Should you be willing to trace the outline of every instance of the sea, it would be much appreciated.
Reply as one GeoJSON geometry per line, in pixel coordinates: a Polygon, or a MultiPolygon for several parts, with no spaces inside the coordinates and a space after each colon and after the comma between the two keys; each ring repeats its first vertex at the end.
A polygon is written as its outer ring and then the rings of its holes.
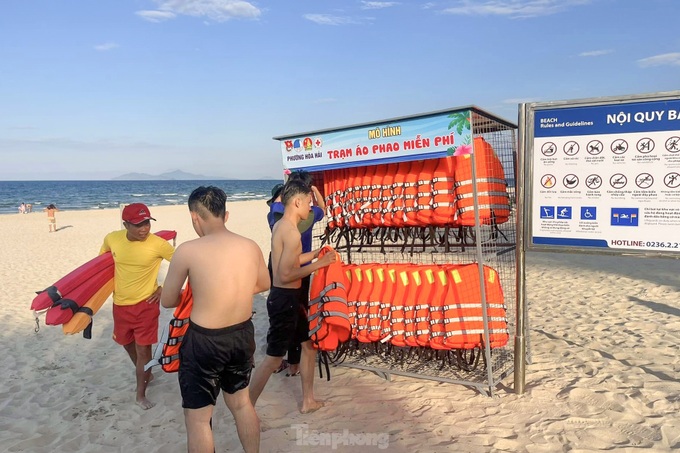
{"type": "Polygon", "coordinates": [[[149,206],[176,205],[186,204],[189,194],[197,187],[210,185],[222,188],[227,193],[227,201],[258,200],[264,201],[270,198],[273,185],[284,181],[268,180],[149,180],[130,181],[112,180],[100,181],[0,181],[0,214],[18,213],[19,204],[24,203],[33,204],[33,211],[41,211],[52,202],[61,210],[84,210],[117,208],[122,204],[141,202],[149,206]]]}

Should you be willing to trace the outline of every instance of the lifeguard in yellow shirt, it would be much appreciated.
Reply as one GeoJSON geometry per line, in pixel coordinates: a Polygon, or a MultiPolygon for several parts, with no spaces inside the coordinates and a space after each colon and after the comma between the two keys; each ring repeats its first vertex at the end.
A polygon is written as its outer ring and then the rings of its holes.
{"type": "Polygon", "coordinates": [[[159,304],[162,288],[157,281],[160,266],[163,259],[170,261],[174,252],[173,246],[165,240],[150,232],[150,221],[154,220],[147,206],[141,203],[132,203],[123,209],[122,218],[125,229],[109,233],[104,239],[100,254],[111,251],[115,265],[113,303],[113,339],[126,350],[135,366],[136,374],[136,403],[145,410],[155,405],[146,398],[146,387],[152,377],[151,370],[144,372],[144,365],[152,358],[151,346],[158,341],[159,304]]]}

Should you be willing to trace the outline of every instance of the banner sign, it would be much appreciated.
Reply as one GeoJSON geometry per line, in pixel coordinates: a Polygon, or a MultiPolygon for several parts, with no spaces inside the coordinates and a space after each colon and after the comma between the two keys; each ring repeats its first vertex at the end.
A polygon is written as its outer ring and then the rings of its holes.
{"type": "Polygon", "coordinates": [[[280,142],[284,170],[299,170],[316,171],[341,168],[355,167],[452,155],[457,151],[467,151],[458,147],[471,147],[471,110],[460,110],[422,116],[399,119],[376,123],[286,137],[276,137],[280,142]]]}
{"type": "Polygon", "coordinates": [[[680,252],[680,98],[625,102],[621,100],[586,106],[551,108],[535,108],[530,139],[531,159],[529,214],[531,227],[529,246],[559,246],[601,249],[617,249],[662,252],[680,252]]]}

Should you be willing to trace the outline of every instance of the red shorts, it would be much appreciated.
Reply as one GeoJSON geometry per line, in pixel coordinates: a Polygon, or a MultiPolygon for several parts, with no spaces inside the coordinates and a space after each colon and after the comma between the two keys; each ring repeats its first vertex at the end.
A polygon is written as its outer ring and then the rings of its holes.
{"type": "Polygon", "coordinates": [[[134,305],[124,306],[113,304],[113,319],[114,323],[113,334],[114,341],[123,346],[130,344],[134,341],[137,345],[143,346],[152,345],[158,341],[158,321],[160,313],[159,303],[148,303],[144,300],[134,305]]]}

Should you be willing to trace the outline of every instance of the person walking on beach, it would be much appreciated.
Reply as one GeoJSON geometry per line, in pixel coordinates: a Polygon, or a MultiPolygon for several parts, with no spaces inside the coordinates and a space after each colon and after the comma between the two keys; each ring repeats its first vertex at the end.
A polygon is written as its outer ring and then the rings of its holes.
{"type": "Polygon", "coordinates": [[[229,231],[225,225],[229,215],[226,209],[226,195],[223,190],[212,186],[196,188],[190,195],[188,203],[193,226],[199,238],[184,243],[178,247],[169,268],[161,301],[163,307],[172,308],[179,304],[182,286],[189,275],[193,298],[193,305],[188,329],[180,347],[178,376],[184,411],[189,451],[214,452],[214,442],[210,422],[218,394],[222,389],[224,401],[234,417],[239,438],[246,453],[259,451],[260,423],[249,396],[249,385],[255,349],[254,327],[252,321],[253,295],[269,289],[270,283],[262,252],[256,242],[229,231]]]}
{"type": "Polygon", "coordinates": [[[304,299],[301,288],[301,279],[318,269],[329,265],[336,260],[335,254],[328,254],[306,266],[300,266],[317,258],[318,251],[302,254],[301,234],[298,229],[298,224],[309,216],[312,190],[300,180],[288,180],[282,192],[282,201],[285,210],[282,218],[274,225],[271,242],[272,255],[273,283],[267,301],[267,308],[269,319],[269,329],[267,335],[267,347],[265,359],[256,369],[250,386],[250,397],[254,406],[272,374],[279,366],[289,347],[295,341],[300,341],[302,345],[300,367],[302,386],[302,398],[301,413],[313,412],[323,406],[323,402],[317,401],[314,397],[313,389],[315,352],[309,339],[309,329],[304,299]]]}
{"type": "Polygon", "coordinates": [[[47,213],[49,233],[58,231],[57,230],[56,225],[56,219],[55,214],[58,210],[56,206],[54,204],[50,204],[44,209],[47,213]]]}
{"type": "MultiPolygon", "coordinates": [[[[314,224],[322,220],[325,215],[325,205],[323,197],[313,182],[311,174],[305,171],[295,171],[290,174],[289,180],[300,180],[312,190],[312,204],[310,208],[309,216],[298,224],[298,229],[301,233],[302,253],[307,253],[312,251],[312,235],[314,224]]],[[[279,372],[289,366],[290,368],[286,376],[299,376],[299,366],[301,355],[301,342],[295,341],[291,345],[288,351],[287,356],[288,360],[283,360],[281,367],[275,371],[279,372]]],[[[270,229],[273,229],[274,224],[280,219],[284,211],[284,207],[280,200],[280,195],[283,185],[279,184],[272,189],[272,199],[268,202],[270,206],[270,211],[267,217],[270,229]],[[274,193],[278,188],[278,194],[274,193]]],[[[304,306],[307,307],[309,298],[310,276],[308,275],[302,278],[301,285],[304,306]]],[[[271,254],[269,265],[271,277],[271,254]]],[[[303,266],[310,263],[302,263],[303,266]]]]}
{"type": "Polygon", "coordinates": [[[170,261],[174,252],[174,247],[164,239],[150,233],[150,221],[154,220],[147,206],[141,203],[134,203],[124,207],[122,214],[124,229],[107,234],[100,249],[100,255],[110,251],[114,259],[113,328],[113,340],[123,346],[135,366],[136,384],[136,403],[145,410],[155,405],[146,398],[146,388],[152,378],[151,371],[144,371],[144,365],[151,360],[151,346],[158,341],[158,320],[160,312],[159,305],[162,290],[157,281],[159,269],[163,259],[170,261]]]}

